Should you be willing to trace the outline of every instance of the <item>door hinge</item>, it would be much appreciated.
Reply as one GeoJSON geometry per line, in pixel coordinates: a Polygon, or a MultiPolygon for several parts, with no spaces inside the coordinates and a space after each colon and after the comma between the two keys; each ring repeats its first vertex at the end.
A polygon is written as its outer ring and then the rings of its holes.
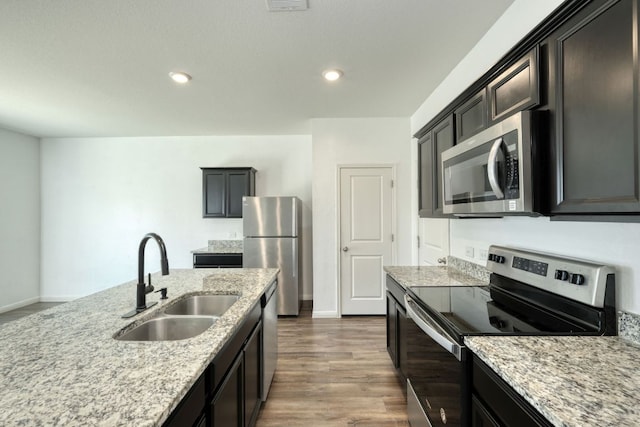
{"type": "Polygon", "coordinates": [[[391,188],[394,188],[394,180],[392,180],[390,181],[391,185],[391,188]]]}
{"type": "Polygon", "coordinates": [[[417,239],[417,247],[420,248],[420,237],[418,234],[417,239]]]}
{"type": "Polygon", "coordinates": [[[395,242],[394,241],[395,237],[394,239],[394,234],[391,234],[391,242],[395,242]]]}

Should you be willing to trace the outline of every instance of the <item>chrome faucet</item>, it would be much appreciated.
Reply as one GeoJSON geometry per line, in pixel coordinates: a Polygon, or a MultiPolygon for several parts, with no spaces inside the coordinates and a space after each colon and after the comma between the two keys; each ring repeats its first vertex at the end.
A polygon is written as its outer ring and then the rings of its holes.
{"type": "MultiPolygon", "coordinates": [[[[131,317],[149,308],[158,303],[154,302],[149,304],[146,303],[146,294],[154,291],[154,288],[151,283],[151,275],[149,274],[148,284],[144,284],[144,263],[145,247],[148,240],[152,238],[156,241],[159,247],[161,260],[161,271],[162,275],[169,275],[169,269],[165,243],[160,236],[154,233],[149,233],[144,236],[139,245],[138,258],[138,282],[136,286],[136,309],[122,316],[126,318],[131,317]]],[[[164,296],[166,292],[162,294],[164,296]]]]}

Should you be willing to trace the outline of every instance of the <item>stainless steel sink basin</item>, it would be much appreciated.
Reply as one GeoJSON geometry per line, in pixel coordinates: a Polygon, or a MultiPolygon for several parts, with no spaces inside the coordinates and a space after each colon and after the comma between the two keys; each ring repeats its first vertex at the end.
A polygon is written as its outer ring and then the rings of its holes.
{"type": "Polygon", "coordinates": [[[170,315],[192,315],[215,316],[221,316],[239,299],[239,295],[193,295],[180,300],[166,308],[164,312],[170,315]]]}
{"type": "Polygon", "coordinates": [[[129,341],[156,341],[179,340],[193,337],[202,333],[215,323],[216,318],[212,317],[175,317],[168,316],[153,318],[143,323],[115,339],[129,341]]]}

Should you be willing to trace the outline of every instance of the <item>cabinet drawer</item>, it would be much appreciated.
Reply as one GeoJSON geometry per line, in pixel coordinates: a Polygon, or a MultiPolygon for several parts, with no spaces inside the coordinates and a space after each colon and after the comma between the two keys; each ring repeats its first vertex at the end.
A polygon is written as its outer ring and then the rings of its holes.
{"type": "Polygon", "coordinates": [[[213,253],[209,254],[193,254],[193,264],[194,268],[242,268],[243,255],[240,253],[226,254],[213,253]]]}

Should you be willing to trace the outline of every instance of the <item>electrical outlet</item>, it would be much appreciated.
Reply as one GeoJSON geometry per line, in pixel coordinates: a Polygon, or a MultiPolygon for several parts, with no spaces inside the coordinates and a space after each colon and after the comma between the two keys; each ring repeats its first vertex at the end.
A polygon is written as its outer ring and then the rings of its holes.
{"type": "Polygon", "coordinates": [[[488,250],[484,249],[480,249],[482,250],[479,250],[479,259],[484,260],[486,260],[488,256],[488,250]]]}
{"type": "Polygon", "coordinates": [[[237,237],[237,233],[233,231],[228,233],[228,237],[231,239],[235,239],[237,237]]]}
{"type": "Polygon", "coordinates": [[[474,256],[474,248],[470,246],[467,246],[465,249],[465,256],[469,258],[473,258],[474,256]]]}

